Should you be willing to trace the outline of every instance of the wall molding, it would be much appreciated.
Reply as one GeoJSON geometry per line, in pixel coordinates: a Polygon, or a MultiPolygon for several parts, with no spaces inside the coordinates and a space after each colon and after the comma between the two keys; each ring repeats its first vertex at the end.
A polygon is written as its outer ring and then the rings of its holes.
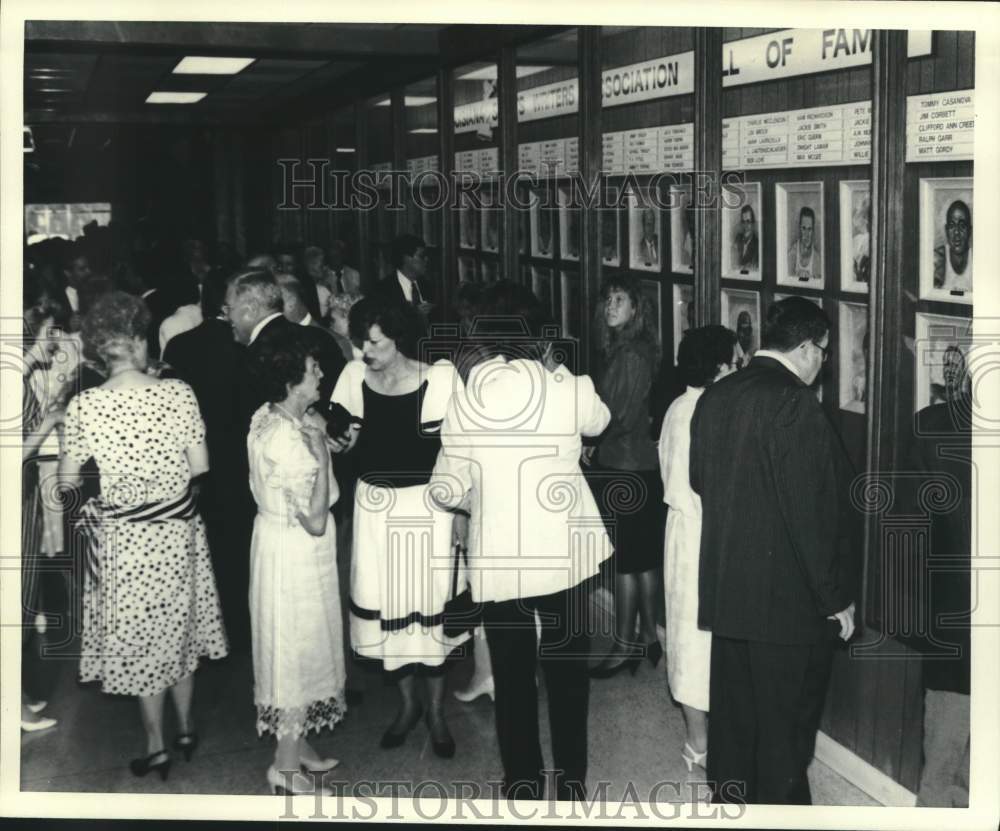
{"type": "MultiPolygon", "coordinates": [[[[850,783],[884,806],[891,807],[915,807],[916,795],[822,731],[818,731],[814,757],[850,783]]],[[[606,586],[599,586],[591,593],[592,603],[598,613],[613,621],[614,595],[606,586]]],[[[658,638],[665,649],[665,633],[662,625],[657,624],[658,638]]]]}

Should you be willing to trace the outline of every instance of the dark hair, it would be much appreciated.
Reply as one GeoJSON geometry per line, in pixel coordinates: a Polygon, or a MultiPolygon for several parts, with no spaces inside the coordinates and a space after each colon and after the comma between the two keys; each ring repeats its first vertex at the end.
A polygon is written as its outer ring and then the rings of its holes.
{"type": "Polygon", "coordinates": [[[547,315],[541,302],[533,292],[525,286],[506,280],[501,280],[488,286],[482,296],[479,317],[476,322],[474,333],[476,337],[484,339],[483,357],[501,356],[509,359],[522,358],[541,360],[551,339],[545,332],[558,332],[557,328],[547,315]]]}
{"type": "Polygon", "coordinates": [[[165,293],[169,301],[170,307],[175,308],[186,305],[199,304],[200,300],[198,281],[188,273],[178,273],[166,284],[165,293]]]}
{"type": "Polygon", "coordinates": [[[706,387],[710,385],[718,373],[720,364],[731,364],[737,339],[734,331],[720,325],[708,325],[701,327],[690,329],[684,334],[678,348],[677,369],[680,379],[687,385],[693,387],[706,387]]]}
{"type": "Polygon", "coordinates": [[[319,347],[306,328],[294,325],[281,327],[259,342],[259,346],[252,351],[251,368],[260,390],[269,402],[280,402],[287,398],[289,385],[294,386],[302,382],[305,375],[306,356],[310,356],[319,361],[319,347]]]}
{"type": "Polygon", "coordinates": [[[807,341],[817,343],[830,331],[831,323],[822,309],[810,300],[797,296],[792,296],[775,303],[769,307],[763,329],[761,343],[763,348],[787,353],[807,341]]]}
{"type": "Polygon", "coordinates": [[[101,274],[91,274],[78,288],[79,311],[82,315],[86,315],[88,311],[96,302],[100,298],[105,296],[116,289],[111,278],[101,274]]]}
{"type": "Polygon", "coordinates": [[[399,269],[401,266],[405,257],[414,255],[419,248],[425,248],[426,244],[422,238],[412,234],[403,234],[398,236],[392,241],[391,248],[391,261],[394,268],[399,269]]]}
{"type": "Polygon", "coordinates": [[[80,240],[62,246],[61,257],[61,267],[65,270],[69,269],[72,265],[74,261],[80,258],[86,258],[89,266],[90,253],[86,245],[80,240]]]}
{"type": "Polygon", "coordinates": [[[815,213],[811,207],[807,206],[803,206],[800,210],[799,220],[800,224],[803,218],[808,217],[812,220],[812,224],[815,229],[815,213]]]}
{"type": "Polygon", "coordinates": [[[201,296],[201,307],[203,318],[207,320],[218,317],[224,304],[227,285],[227,280],[225,274],[221,269],[217,268],[209,272],[202,283],[201,296]]]}
{"type": "Polygon", "coordinates": [[[643,291],[640,279],[634,275],[623,273],[609,274],[603,282],[599,294],[600,302],[595,310],[594,325],[597,343],[602,354],[606,359],[622,342],[635,341],[649,349],[654,358],[654,363],[658,363],[659,351],[658,336],[655,328],[656,311],[643,291]],[[634,311],[633,318],[619,331],[612,330],[607,324],[604,313],[604,307],[610,294],[615,291],[622,291],[628,295],[632,303],[634,311]]]}
{"type": "Polygon", "coordinates": [[[378,325],[384,335],[394,341],[397,351],[409,358],[416,358],[418,354],[418,344],[423,328],[422,322],[416,309],[410,304],[397,301],[383,300],[369,297],[359,300],[349,311],[349,330],[351,339],[357,346],[367,339],[371,326],[378,325]]]}
{"type": "Polygon", "coordinates": [[[24,347],[28,348],[34,344],[38,337],[41,326],[45,321],[51,319],[54,325],[65,331],[69,329],[71,317],[71,310],[62,292],[33,279],[25,279],[23,289],[24,347]]]}
{"type": "Polygon", "coordinates": [[[140,339],[145,343],[151,319],[150,312],[143,300],[121,291],[110,291],[96,299],[82,320],[82,336],[85,349],[91,354],[97,356],[106,364],[131,355],[135,339],[140,339]]]}

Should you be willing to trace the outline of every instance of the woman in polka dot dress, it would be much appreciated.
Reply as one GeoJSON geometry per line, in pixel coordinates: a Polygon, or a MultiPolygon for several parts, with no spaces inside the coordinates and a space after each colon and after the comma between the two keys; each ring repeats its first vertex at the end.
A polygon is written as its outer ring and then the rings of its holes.
{"type": "Polygon", "coordinates": [[[163,739],[163,707],[168,690],[177,714],[179,733],[173,745],[189,759],[197,744],[191,713],[195,671],[201,657],[222,658],[228,650],[203,523],[195,510],[190,480],[209,469],[204,426],[192,388],[178,380],[161,380],[147,373],[146,331],[150,313],[140,299],[115,291],[97,300],[83,321],[84,346],[104,361],[109,377],[102,386],[82,392],[67,407],[65,422],[65,453],[59,465],[63,485],[80,485],[82,465],[93,457],[100,471],[101,497],[83,507],[91,537],[91,566],[84,581],[84,625],[80,680],[101,682],[104,693],[138,696],[148,755],[132,761],[132,773],[141,776],[154,769],[166,780],[171,761],[163,739]]]}

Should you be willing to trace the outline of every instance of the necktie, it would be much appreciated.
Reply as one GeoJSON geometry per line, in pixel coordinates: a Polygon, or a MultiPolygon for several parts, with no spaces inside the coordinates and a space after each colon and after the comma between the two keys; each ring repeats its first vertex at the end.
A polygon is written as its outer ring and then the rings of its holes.
{"type": "Polygon", "coordinates": [[[342,281],[342,269],[337,269],[335,272],[337,293],[344,293],[344,289],[342,281]]]}

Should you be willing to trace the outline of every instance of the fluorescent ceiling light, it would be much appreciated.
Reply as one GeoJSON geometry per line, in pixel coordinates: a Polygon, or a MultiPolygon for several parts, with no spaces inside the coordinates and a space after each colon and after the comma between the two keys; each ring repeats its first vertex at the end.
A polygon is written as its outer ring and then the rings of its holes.
{"type": "Polygon", "coordinates": [[[73,90],[66,88],[38,88],[34,91],[44,93],[63,93],[72,92],[73,90]]]}
{"type": "Polygon", "coordinates": [[[355,148],[351,147],[337,147],[336,150],[337,153],[355,153],[355,148]]]}
{"type": "MultiPolygon", "coordinates": [[[[438,98],[431,96],[404,96],[404,105],[408,107],[414,107],[427,105],[436,102],[438,98]]],[[[376,102],[375,106],[389,106],[391,102],[389,98],[376,102]]]]}
{"type": "Polygon", "coordinates": [[[156,104],[192,104],[200,101],[208,94],[204,92],[155,91],[149,94],[145,103],[156,104]]]}
{"type": "Polygon", "coordinates": [[[252,58],[209,57],[189,56],[183,58],[173,70],[173,74],[195,74],[224,75],[237,74],[256,60],[252,58]]]}
{"type": "Polygon", "coordinates": [[[435,134],[439,131],[435,128],[425,128],[416,128],[409,130],[410,133],[415,134],[435,134]]]}
{"type": "MultiPolygon", "coordinates": [[[[496,64],[491,64],[479,69],[457,76],[458,79],[467,80],[486,80],[497,79],[498,76],[496,64]]],[[[520,78],[532,75],[552,68],[551,66],[533,65],[518,65],[516,68],[516,77],[520,78]]]]}

